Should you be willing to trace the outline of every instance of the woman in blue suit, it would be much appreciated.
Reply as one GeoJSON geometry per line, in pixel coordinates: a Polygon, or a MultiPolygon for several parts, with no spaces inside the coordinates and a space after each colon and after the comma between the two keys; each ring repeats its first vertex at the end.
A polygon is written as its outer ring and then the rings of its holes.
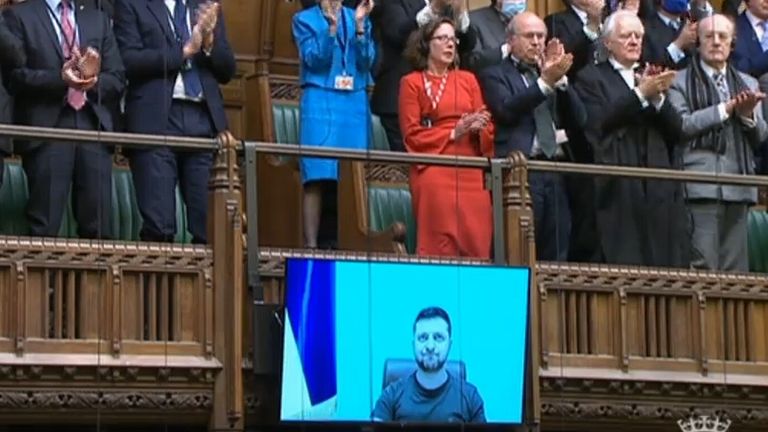
{"type": "MultiPolygon", "coordinates": [[[[374,6],[373,0],[364,0],[354,9],[342,6],[342,0],[319,0],[316,6],[297,13],[293,19],[292,29],[294,39],[298,47],[300,60],[300,83],[302,90],[300,105],[300,145],[362,149],[368,148],[370,139],[370,112],[366,89],[372,81],[370,72],[375,59],[375,45],[372,37],[369,16],[374,6]]],[[[333,159],[302,158],[300,165],[304,190],[303,215],[305,246],[316,249],[321,216],[323,190],[338,180],[338,161],[333,159]]]]}

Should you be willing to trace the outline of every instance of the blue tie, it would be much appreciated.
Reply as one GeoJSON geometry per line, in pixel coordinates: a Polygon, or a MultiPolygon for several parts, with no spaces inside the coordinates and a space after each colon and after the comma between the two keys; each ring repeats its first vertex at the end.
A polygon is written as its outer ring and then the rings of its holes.
{"type": "MultiPolygon", "coordinates": [[[[193,61],[189,59],[188,66],[183,69],[181,73],[185,88],[186,95],[190,97],[197,98],[202,97],[202,87],[199,75],[193,61]]],[[[190,31],[187,22],[187,10],[183,0],[176,0],[173,17],[176,29],[179,33],[178,35],[181,39],[182,45],[186,44],[190,37],[190,31]]]]}

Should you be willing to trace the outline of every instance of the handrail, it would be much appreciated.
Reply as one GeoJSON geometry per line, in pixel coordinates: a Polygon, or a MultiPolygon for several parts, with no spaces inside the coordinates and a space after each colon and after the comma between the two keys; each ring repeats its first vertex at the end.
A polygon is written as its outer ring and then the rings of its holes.
{"type": "MultiPolygon", "coordinates": [[[[357,150],[270,143],[257,141],[242,141],[238,147],[239,151],[246,145],[261,153],[276,155],[333,158],[361,161],[386,163],[435,165],[462,168],[490,168],[492,159],[480,157],[419,154],[372,150],[357,150]]],[[[743,186],[768,186],[768,176],[721,174],[666,169],[540,161],[528,160],[528,170],[535,171],[646,179],[709,183],[743,186]]],[[[212,139],[126,133],[105,132],[0,124],[0,136],[29,139],[44,139],[56,141],[69,141],[92,142],[122,145],[127,147],[142,146],[162,146],[187,149],[214,150],[219,147],[218,139],[212,139]]],[[[502,159],[498,161],[503,168],[511,168],[511,160],[502,159]]]]}

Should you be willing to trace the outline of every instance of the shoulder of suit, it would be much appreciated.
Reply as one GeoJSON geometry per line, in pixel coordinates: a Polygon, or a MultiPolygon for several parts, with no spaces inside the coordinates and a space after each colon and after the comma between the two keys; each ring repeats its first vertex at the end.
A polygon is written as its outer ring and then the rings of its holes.
{"type": "Polygon", "coordinates": [[[740,71],[736,71],[740,77],[744,82],[746,84],[750,87],[756,88],[758,85],[758,80],[750,75],[740,71]]]}

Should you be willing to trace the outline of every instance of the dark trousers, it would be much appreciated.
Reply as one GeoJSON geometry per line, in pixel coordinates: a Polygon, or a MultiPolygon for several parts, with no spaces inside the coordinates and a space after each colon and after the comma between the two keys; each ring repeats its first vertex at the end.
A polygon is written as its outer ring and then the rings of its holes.
{"type": "Polygon", "coordinates": [[[404,152],[405,148],[400,128],[398,114],[385,114],[380,116],[380,121],[386,133],[390,148],[393,151],[404,152]]]}
{"type": "Polygon", "coordinates": [[[556,173],[538,172],[531,172],[529,176],[529,186],[533,204],[535,237],[537,256],[537,260],[550,261],[566,261],[568,256],[570,234],[571,230],[571,215],[562,175],[556,173]]]}
{"type": "MultiPolygon", "coordinates": [[[[214,155],[208,151],[184,151],[163,147],[157,148],[133,150],[130,155],[130,162],[137,201],[143,220],[140,236],[142,241],[172,242],[177,231],[176,218],[176,187],[178,183],[187,211],[187,227],[193,238],[193,243],[203,244],[207,243],[207,221],[208,185],[214,155]]],[[[202,103],[188,102],[174,100],[171,106],[166,134],[171,136],[204,137],[209,138],[214,136],[213,124],[206,106],[202,103]]]]}
{"type": "MultiPolygon", "coordinates": [[[[72,209],[77,222],[79,238],[100,239],[112,238],[112,155],[107,146],[93,143],[47,142],[37,144],[22,154],[22,165],[27,177],[29,192],[27,215],[30,226],[30,236],[58,236],[71,189],[72,209]]],[[[69,108],[64,108],[56,127],[89,130],[97,130],[97,121],[89,108],[77,112],[69,108]]]]}

